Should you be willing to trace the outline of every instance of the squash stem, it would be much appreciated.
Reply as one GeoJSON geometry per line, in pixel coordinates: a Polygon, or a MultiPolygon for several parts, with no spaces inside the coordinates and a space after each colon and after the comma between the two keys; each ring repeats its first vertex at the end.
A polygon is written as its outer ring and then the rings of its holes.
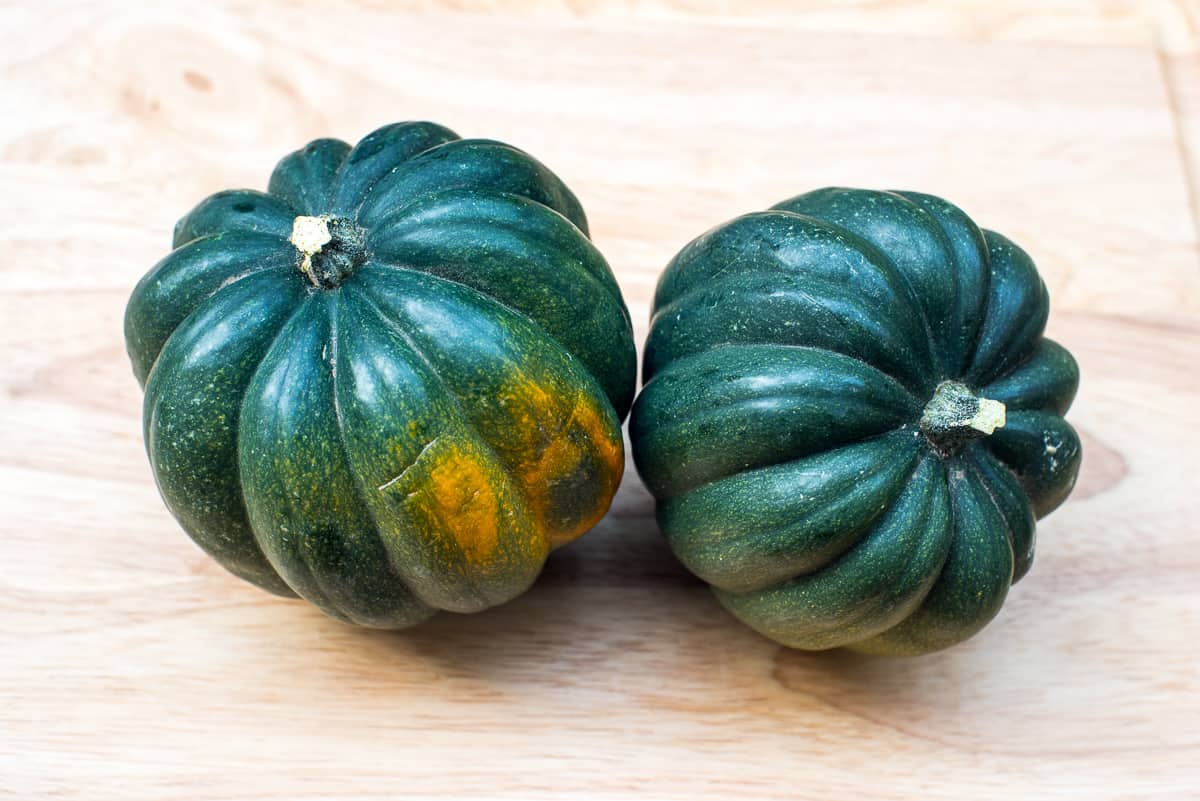
{"type": "Polygon", "coordinates": [[[315,287],[329,289],[337,287],[366,260],[365,232],[352,222],[343,218],[326,215],[318,216],[301,215],[294,218],[292,231],[289,240],[297,250],[297,267],[315,287]]]}
{"type": "Polygon", "coordinates": [[[964,384],[954,381],[944,381],[937,388],[924,410],[918,428],[940,454],[951,455],[972,439],[991,435],[995,430],[1004,426],[1006,421],[1006,407],[1002,402],[977,396],[964,384]]]}

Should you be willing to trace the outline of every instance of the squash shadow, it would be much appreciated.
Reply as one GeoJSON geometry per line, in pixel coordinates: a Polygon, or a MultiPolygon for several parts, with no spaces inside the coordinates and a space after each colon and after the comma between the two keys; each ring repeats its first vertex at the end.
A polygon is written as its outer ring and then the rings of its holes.
{"type": "Polygon", "coordinates": [[[630,640],[654,636],[652,631],[630,628],[629,612],[636,608],[642,618],[661,599],[686,593],[708,595],[707,587],[678,563],[653,519],[653,501],[636,479],[623,485],[608,515],[586,535],[550,555],[539,578],[529,590],[511,602],[474,614],[440,613],[417,627],[396,632],[347,627],[350,640],[369,650],[384,652],[388,661],[424,662],[446,677],[469,677],[498,682],[544,680],[548,673],[571,670],[573,662],[594,664],[599,650],[611,649],[614,639],[630,640]]]}
{"type": "MultiPolygon", "coordinates": [[[[843,648],[814,653],[779,647],[773,659],[771,675],[781,688],[791,693],[815,699],[823,705],[912,735],[924,724],[955,719],[980,705],[979,688],[987,683],[997,666],[1015,660],[1004,632],[985,630],[970,640],[942,651],[915,657],[881,657],[864,655],[843,648]]],[[[1029,667],[1031,682],[1035,681],[1036,664],[1029,667]]]]}
{"type": "Polygon", "coordinates": [[[481,683],[495,690],[550,682],[597,667],[662,636],[676,639],[673,650],[685,661],[699,660],[723,670],[750,662],[757,673],[765,660],[770,666],[767,686],[774,685],[795,715],[815,703],[865,717],[895,718],[901,711],[918,716],[950,713],[961,701],[945,689],[972,684],[972,674],[985,671],[993,644],[985,631],[967,644],[923,657],[892,659],[865,656],[843,649],[821,652],[803,652],[782,647],[750,630],[721,608],[704,583],[678,563],[653,518],[653,499],[634,475],[621,488],[608,515],[589,534],[551,554],[540,577],[530,590],[509,603],[471,615],[441,613],[418,627],[397,631],[370,630],[327,621],[334,635],[379,679],[407,680],[414,667],[439,681],[465,681],[477,688],[481,683]]]}

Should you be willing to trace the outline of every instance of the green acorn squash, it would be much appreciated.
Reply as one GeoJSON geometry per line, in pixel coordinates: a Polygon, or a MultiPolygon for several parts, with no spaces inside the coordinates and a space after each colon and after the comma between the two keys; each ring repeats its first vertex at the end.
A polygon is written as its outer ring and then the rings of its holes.
{"type": "Polygon", "coordinates": [[[628,313],[609,267],[589,239],[581,205],[559,179],[529,155],[500,142],[462,139],[443,126],[420,122],[385,126],[353,146],[334,139],[317,140],[280,161],[266,191],[230,190],[205,199],[176,225],[173,251],[139,282],[127,306],[124,332],[135,375],[144,387],[144,436],[155,479],[169,509],[192,538],[230,572],[275,593],[302,596],[336,618],[370,626],[403,628],[442,610],[473,612],[510,600],[533,583],[549,551],[584,533],[605,513],[623,473],[621,422],[632,400],[637,366],[628,313]]]}
{"type": "Polygon", "coordinates": [[[1033,558],[1035,521],[1059,505],[1072,489],[1080,464],[1080,438],[1063,418],[1078,388],[1078,367],[1066,349],[1042,336],[1049,309],[1046,289],[1027,253],[999,234],[978,228],[959,208],[930,195],[831,188],[815,191],[719,226],[686,246],[673,260],[658,283],[644,363],[644,387],[629,423],[636,467],[657,500],[657,518],[679,560],[714,589],[721,603],[746,624],[782,644],[811,651],[844,646],[870,653],[900,655],[932,652],[967,639],[989,622],[1033,558]]]}

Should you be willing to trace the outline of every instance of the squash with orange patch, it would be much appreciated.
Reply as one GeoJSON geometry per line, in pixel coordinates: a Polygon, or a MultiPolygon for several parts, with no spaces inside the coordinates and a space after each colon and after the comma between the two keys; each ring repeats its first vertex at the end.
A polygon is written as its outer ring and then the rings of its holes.
{"type": "Polygon", "coordinates": [[[124,332],[135,375],[145,388],[144,431],[153,472],[167,506],[195,541],[231,572],[277,594],[301,596],[337,618],[378,628],[411,626],[440,610],[471,613],[510,600],[532,584],[550,551],[582,535],[605,514],[621,478],[624,462],[620,425],[632,401],[636,367],[629,315],[609,267],[588,238],[585,215],[574,195],[545,166],[513,147],[489,140],[465,140],[433,123],[403,123],[382,127],[354,146],[332,139],[317,140],[278,163],[266,191],[222,191],[199,204],[175,228],[174,250],[138,283],[127,308],[124,332]]]}

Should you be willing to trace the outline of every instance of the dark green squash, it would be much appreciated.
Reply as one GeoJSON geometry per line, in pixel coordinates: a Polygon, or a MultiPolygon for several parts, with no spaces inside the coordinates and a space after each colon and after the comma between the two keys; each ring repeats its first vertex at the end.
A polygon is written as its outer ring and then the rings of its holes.
{"type": "Polygon", "coordinates": [[[787,646],[816,650],[844,646],[871,653],[900,655],[932,652],[969,638],[990,621],[1033,558],[1035,521],[1060,505],[1074,485],[1080,462],[1080,439],[1063,418],[1078,388],[1078,367],[1068,351],[1042,336],[1048,313],[1047,291],[1027,253],[997,233],[981,230],[957,207],[927,194],[836,189],[817,190],[718,227],[689,244],[674,259],[659,282],[644,363],[644,386],[629,423],[636,466],[657,501],[657,518],[679,560],[714,588],[721,603],[751,627],[787,646]]]}
{"type": "Polygon", "coordinates": [[[549,551],[584,533],[604,514],[623,474],[621,422],[631,403],[637,367],[628,313],[606,261],[588,239],[584,211],[560,180],[529,155],[499,142],[461,139],[442,126],[423,122],[386,125],[352,147],[335,139],[320,139],[280,161],[267,191],[223,191],[202,202],[176,225],[173,252],[141,279],[126,309],[125,336],[135,375],[145,388],[144,432],[152,469],[165,503],[195,541],[232,573],[280,595],[300,595],[339,619],[379,627],[407,627],[442,609],[468,613],[506,602],[533,583],[549,551]]]}

